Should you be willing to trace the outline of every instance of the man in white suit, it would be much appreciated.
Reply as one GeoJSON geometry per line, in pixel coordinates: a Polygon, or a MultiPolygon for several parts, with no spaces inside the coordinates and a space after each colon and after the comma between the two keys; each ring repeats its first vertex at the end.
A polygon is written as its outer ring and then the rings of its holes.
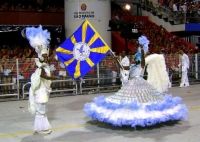
{"type": "Polygon", "coordinates": [[[130,62],[129,58],[127,57],[125,51],[123,51],[121,55],[122,59],[121,58],[121,62],[120,62],[123,67],[124,68],[120,70],[121,74],[121,78],[122,86],[126,84],[128,82],[129,76],[130,62]]]}
{"type": "Polygon", "coordinates": [[[182,73],[180,87],[188,87],[189,85],[188,77],[187,73],[188,73],[189,66],[190,62],[189,64],[189,59],[188,55],[183,52],[183,50],[179,50],[181,51],[179,52],[181,56],[181,63],[178,65],[181,67],[182,73]]]}

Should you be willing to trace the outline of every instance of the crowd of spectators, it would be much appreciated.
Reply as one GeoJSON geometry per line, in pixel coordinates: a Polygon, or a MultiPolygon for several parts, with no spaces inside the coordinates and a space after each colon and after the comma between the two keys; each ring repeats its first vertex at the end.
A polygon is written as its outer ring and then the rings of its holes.
{"type": "MultiPolygon", "coordinates": [[[[149,49],[151,53],[162,53],[165,55],[167,67],[170,69],[177,69],[177,67],[179,63],[179,57],[178,52],[180,49],[184,50],[187,54],[191,55],[198,52],[197,46],[185,40],[186,39],[177,36],[172,33],[169,32],[160,25],[160,26],[148,20],[148,18],[146,17],[141,16],[141,17],[136,16],[132,16],[129,12],[122,12],[118,10],[113,13],[112,18],[115,19],[121,20],[124,22],[129,23],[133,23],[138,26],[137,27],[140,33],[144,34],[150,40],[149,49]]],[[[117,52],[119,48],[123,48],[123,50],[126,50],[126,48],[123,37],[120,37],[120,32],[115,32],[114,30],[113,35],[113,39],[111,40],[116,41],[112,43],[113,47],[114,50],[115,48],[117,52]]],[[[128,50],[131,52],[128,54],[132,55],[134,54],[137,48],[136,40],[134,38],[133,40],[129,40],[128,45],[128,50]]]]}
{"type": "Polygon", "coordinates": [[[200,1],[198,0],[159,0],[159,3],[160,5],[165,7],[171,9],[171,10],[177,18],[177,16],[185,16],[187,21],[184,22],[195,22],[196,19],[198,22],[198,18],[200,18],[200,1]]]}
{"type": "Polygon", "coordinates": [[[27,11],[45,12],[63,12],[64,10],[64,0],[59,0],[57,1],[53,0],[1,0],[0,3],[0,11],[27,11]]]}
{"type": "Polygon", "coordinates": [[[171,7],[169,8],[173,9],[173,5],[175,4],[177,8],[178,11],[184,11],[184,5],[186,6],[187,10],[198,10],[200,0],[159,0],[158,3],[163,6],[167,7],[171,7]]]}
{"type": "Polygon", "coordinates": [[[7,59],[13,59],[22,58],[20,59],[27,58],[33,58],[35,55],[33,51],[35,51],[32,48],[28,47],[22,47],[19,45],[1,45],[0,48],[0,55],[2,60],[7,59]]]}
{"type": "Polygon", "coordinates": [[[146,23],[142,22],[139,23],[142,30],[142,33],[146,35],[149,39],[150,40],[150,44],[149,47],[152,52],[158,53],[162,52],[166,54],[175,53],[176,53],[181,49],[182,49],[186,52],[191,54],[197,52],[196,46],[192,44],[184,40],[184,39],[174,35],[173,34],[168,32],[161,26],[156,25],[156,24],[149,21],[144,22],[146,23]]]}
{"type": "MultiPolygon", "coordinates": [[[[147,36],[150,41],[150,45],[149,46],[150,52],[155,53],[161,53],[161,52],[166,54],[167,59],[171,60],[174,56],[173,62],[174,64],[178,64],[178,59],[177,55],[172,55],[178,52],[179,49],[183,49],[188,54],[197,52],[195,46],[181,38],[178,37],[168,32],[161,26],[159,26],[154,23],[150,22],[147,18],[143,17],[137,17],[133,16],[128,12],[122,12],[118,11],[113,13],[112,17],[128,22],[137,23],[138,28],[140,32],[147,36]]],[[[17,68],[16,59],[18,59],[19,63],[18,65],[19,69],[19,73],[17,77],[24,79],[29,79],[31,74],[35,70],[35,66],[34,59],[37,55],[36,55],[34,50],[28,44],[27,46],[15,45],[4,44],[0,46],[0,58],[1,56],[0,65],[0,74],[4,74],[3,75],[4,79],[3,83],[12,81],[13,80],[8,78],[4,76],[14,75],[16,79],[17,72],[17,68]],[[5,77],[8,79],[4,81],[5,77]]],[[[51,48],[50,56],[51,62],[58,71],[55,71],[56,75],[64,77],[68,75],[62,72],[65,72],[65,70],[60,63],[55,60],[55,50],[56,46],[51,48]]],[[[101,62],[102,72],[106,72],[105,74],[111,73],[111,69],[114,72],[118,72],[115,64],[111,59],[101,62]]],[[[135,50],[137,49],[135,42],[135,40],[131,43],[134,49],[135,50]]],[[[122,47],[119,48],[125,48],[119,41],[115,43],[122,47]]],[[[96,74],[95,70],[91,70],[89,74],[96,74]]],[[[133,55],[135,51],[130,52],[133,55]]],[[[171,61],[167,62],[168,65],[171,61]]],[[[174,66],[176,65],[171,65],[174,66]]]]}
{"type": "MultiPolygon", "coordinates": [[[[22,78],[29,78],[31,73],[35,70],[35,65],[34,60],[37,56],[33,48],[26,46],[28,47],[22,47],[14,45],[12,46],[4,45],[0,47],[0,58],[1,56],[0,63],[0,73],[4,75],[11,75],[16,76],[17,72],[17,60],[15,59],[18,59],[18,65],[21,79],[22,78]]],[[[55,57],[55,52],[52,48],[52,50],[50,50],[50,58],[49,58],[51,63],[56,62],[55,57]]]]}
{"type": "MultiPolygon", "coordinates": [[[[113,18],[117,17],[121,17],[119,19],[127,23],[133,23],[138,26],[137,27],[140,33],[141,33],[147,36],[150,41],[149,47],[151,53],[152,52],[157,53],[164,52],[165,54],[169,54],[178,52],[180,48],[181,49],[182,49],[187,53],[194,53],[198,52],[195,45],[189,42],[188,42],[183,38],[181,38],[169,32],[160,25],[160,26],[148,20],[148,18],[146,17],[141,16],[141,17],[136,16],[132,16],[129,12],[119,12],[118,10],[118,13],[113,13],[118,15],[112,15],[113,18]]],[[[132,46],[137,46],[133,41],[132,46]]],[[[135,47],[131,47],[135,49],[137,48],[135,47]]],[[[116,43],[119,44],[121,43],[116,43]]],[[[123,45],[122,48],[124,47],[123,45]]]]}

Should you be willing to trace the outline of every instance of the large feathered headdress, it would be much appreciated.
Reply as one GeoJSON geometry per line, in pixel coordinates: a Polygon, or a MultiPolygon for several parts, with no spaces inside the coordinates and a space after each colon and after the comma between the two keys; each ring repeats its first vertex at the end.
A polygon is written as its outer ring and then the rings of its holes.
{"type": "MultiPolygon", "coordinates": [[[[149,41],[146,36],[143,35],[139,37],[138,40],[140,46],[142,46],[142,47],[144,51],[144,53],[145,55],[148,51],[148,47],[149,49],[148,44],[149,46],[149,41]]],[[[134,56],[136,57],[134,57],[135,61],[141,61],[141,57],[142,59],[141,55],[142,57],[141,48],[141,47],[138,47],[137,51],[134,56]]]]}
{"type": "Polygon", "coordinates": [[[139,43],[143,48],[145,55],[148,51],[149,47],[148,48],[149,42],[149,41],[146,36],[143,35],[139,37],[138,40],[139,43]]]}
{"type": "Polygon", "coordinates": [[[23,31],[25,35],[24,35],[28,40],[30,44],[35,50],[37,53],[39,58],[42,58],[42,54],[48,54],[49,52],[49,45],[50,41],[51,37],[50,39],[50,34],[47,30],[43,30],[41,25],[37,28],[33,27],[29,27],[25,28],[25,31],[23,31]]]}

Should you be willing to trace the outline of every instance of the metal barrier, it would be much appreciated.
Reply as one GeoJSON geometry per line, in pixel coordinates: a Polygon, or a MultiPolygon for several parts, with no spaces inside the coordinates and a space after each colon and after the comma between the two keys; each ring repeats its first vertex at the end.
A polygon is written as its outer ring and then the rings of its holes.
{"type": "Polygon", "coordinates": [[[91,78],[83,79],[83,80],[82,82],[81,80],[79,85],[80,85],[79,89],[78,89],[80,94],[82,94],[85,92],[83,91],[88,91],[87,93],[89,94],[94,93],[107,92],[111,92],[116,91],[120,89],[121,85],[120,81],[116,81],[114,84],[111,80],[116,79],[121,79],[118,77],[114,77],[116,78],[111,77],[107,77],[105,78],[91,78]],[[87,83],[89,81],[96,82],[96,84],[92,86],[87,83]],[[101,81],[105,81],[109,83],[101,83],[101,81]]]}
{"type": "MultiPolygon", "coordinates": [[[[55,66],[56,70],[54,75],[58,76],[61,80],[56,80],[52,82],[52,91],[51,96],[63,95],[70,94],[80,94],[102,92],[108,92],[117,91],[121,86],[119,69],[116,64],[112,57],[108,56],[102,61],[87,74],[82,80],[78,80],[74,81],[67,75],[66,71],[61,70],[58,62],[52,62],[55,66]],[[59,72],[62,71],[62,73],[59,72]]],[[[11,60],[5,63],[7,67],[11,66],[15,68],[10,74],[6,75],[3,73],[0,74],[0,97],[4,98],[5,97],[13,96],[17,96],[17,99],[24,99],[27,97],[30,85],[30,76],[35,69],[34,59],[28,59],[28,61],[22,61],[18,62],[18,60],[11,60]],[[28,69],[24,69],[25,66],[28,69]],[[8,63],[12,65],[8,65],[8,63]]],[[[200,82],[200,54],[198,55],[189,55],[190,59],[190,69],[188,72],[189,79],[191,83],[200,82]]],[[[167,68],[169,69],[169,75],[171,78],[173,84],[178,84],[180,80],[180,70],[170,70],[174,64],[178,65],[180,61],[179,60],[179,56],[174,54],[164,56],[166,59],[167,68]]]]}
{"type": "Polygon", "coordinates": [[[73,94],[77,94],[77,85],[74,80],[70,79],[65,79],[67,80],[56,80],[52,81],[52,89],[51,94],[55,94],[55,92],[57,96],[57,93],[71,92],[73,94]],[[58,85],[61,84],[63,85],[58,85]]]}
{"type": "Polygon", "coordinates": [[[149,11],[153,14],[158,16],[159,18],[163,18],[163,19],[168,21],[174,24],[178,24],[191,23],[199,23],[200,21],[200,15],[198,11],[198,10],[177,11],[173,11],[172,8],[164,6],[161,5],[149,0],[146,0],[140,4],[143,4],[141,5],[145,10],[149,11]]]}
{"type": "MultiPolygon", "coordinates": [[[[22,95],[23,97],[21,98],[25,99],[25,95],[28,95],[30,93],[27,91],[25,91],[25,88],[29,85],[31,84],[31,82],[27,82],[29,83],[24,84],[22,88],[22,95]]],[[[31,86],[29,86],[29,87],[30,87],[31,86]]]]}
{"type": "MultiPolygon", "coordinates": [[[[51,96],[52,98],[52,94],[56,94],[57,97],[58,93],[68,92],[72,92],[74,94],[78,94],[77,89],[77,83],[76,85],[72,79],[68,79],[66,80],[56,80],[52,81],[52,87],[51,96]],[[64,86],[59,85],[58,87],[58,84],[62,84],[64,86]]],[[[31,82],[28,82],[24,84],[22,88],[22,99],[26,99],[26,97],[29,93],[29,89],[31,84],[31,82]]]]}
{"type": "MultiPolygon", "coordinates": [[[[52,81],[52,87],[51,96],[52,98],[52,94],[56,93],[55,97],[56,96],[58,96],[58,93],[68,92],[72,92],[72,94],[79,95],[77,94],[82,94],[86,93],[83,91],[88,91],[88,94],[92,93],[114,91],[118,90],[121,87],[120,82],[113,84],[94,84],[92,85],[87,81],[92,82],[97,82],[101,80],[111,80],[114,78],[86,78],[88,79],[83,79],[83,81],[75,81],[71,79],[65,80],[58,80],[52,81]],[[57,85],[61,83],[64,83],[65,88],[59,88],[57,85]],[[55,85],[57,86],[54,86],[55,85]],[[94,91],[95,90],[97,91],[94,91]]],[[[30,82],[28,82],[24,84],[22,88],[22,99],[26,99],[27,95],[29,94],[30,82]]],[[[119,77],[115,78],[118,79],[119,79],[119,77]]]]}
{"type": "Polygon", "coordinates": [[[19,92],[17,91],[18,89],[17,88],[17,84],[15,83],[8,83],[4,84],[0,84],[0,89],[2,94],[0,94],[0,97],[13,96],[17,96],[17,99],[19,99],[19,92]]]}
{"type": "Polygon", "coordinates": [[[0,66],[1,70],[0,75],[0,97],[18,96],[17,97],[18,100],[20,98],[19,93],[19,88],[18,84],[17,75],[19,73],[17,67],[18,69],[18,59],[14,60],[6,59],[0,59],[0,66]]]}

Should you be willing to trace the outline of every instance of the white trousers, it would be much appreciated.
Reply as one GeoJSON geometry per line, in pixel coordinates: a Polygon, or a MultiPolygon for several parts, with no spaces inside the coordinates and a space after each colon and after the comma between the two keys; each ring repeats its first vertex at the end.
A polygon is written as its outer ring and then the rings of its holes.
{"type": "Polygon", "coordinates": [[[182,70],[182,75],[181,80],[180,87],[185,87],[189,86],[188,75],[187,70],[183,71],[182,70]]]}
{"type": "Polygon", "coordinates": [[[34,131],[38,131],[37,132],[48,130],[51,129],[51,125],[49,123],[48,119],[46,115],[46,103],[36,103],[35,107],[36,106],[35,120],[34,123],[34,131]]]}
{"type": "Polygon", "coordinates": [[[129,76],[129,70],[121,70],[121,78],[122,86],[123,86],[128,82],[129,76]]]}
{"type": "Polygon", "coordinates": [[[116,83],[117,72],[116,71],[112,71],[112,82],[113,84],[116,83]]]}

